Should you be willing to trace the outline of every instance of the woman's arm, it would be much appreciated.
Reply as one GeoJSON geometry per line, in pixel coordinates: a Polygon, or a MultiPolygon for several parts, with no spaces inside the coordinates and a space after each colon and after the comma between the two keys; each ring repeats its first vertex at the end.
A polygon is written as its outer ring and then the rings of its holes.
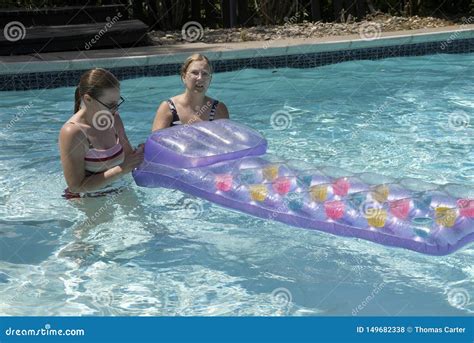
{"type": "Polygon", "coordinates": [[[125,156],[126,156],[134,152],[134,150],[127,137],[122,119],[118,113],[116,113],[114,117],[114,123],[115,129],[119,137],[120,142],[124,150],[125,156]]]}
{"type": "Polygon", "coordinates": [[[66,125],[61,129],[59,141],[61,160],[67,185],[70,191],[75,193],[84,192],[91,192],[102,188],[129,172],[135,167],[139,165],[143,159],[143,153],[133,153],[126,157],[125,161],[119,166],[114,167],[103,172],[86,177],[84,158],[87,145],[87,141],[83,133],[72,125],[66,125]]]}
{"type": "Polygon", "coordinates": [[[216,119],[229,119],[229,114],[228,110],[226,106],[223,102],[219,102],[219,103],[216,110],[216,119]]]}
{"type": "Polygon", "coordinates": [[[173,117],[168,104],[165,100],[164,102],[162,102],[157,110],[152,127],[152,131],[154,131],[165,128],[170,127],[172,120],[173,117]]]}

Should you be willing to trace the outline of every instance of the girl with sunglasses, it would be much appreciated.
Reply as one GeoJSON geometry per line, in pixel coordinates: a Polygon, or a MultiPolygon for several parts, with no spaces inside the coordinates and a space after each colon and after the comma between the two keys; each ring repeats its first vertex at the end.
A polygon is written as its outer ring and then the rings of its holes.
{"type": "Polygon", "coordinates": [[[63,196],[69,199],[87,196],[99,196],[116,190],[112,183],[130,172],[143,161],[143,146],[133,149],[126,135],[123,123],[117,111],[124,100],[120,95],[120,84],[113,74],[103,69],[97,68],[88,71],[81,76],[79,84],[75,92],[75,103],[74,114],[63,126],[60,132],[59,139],[60,155],[66,181],[68,186],[63,196]]]}

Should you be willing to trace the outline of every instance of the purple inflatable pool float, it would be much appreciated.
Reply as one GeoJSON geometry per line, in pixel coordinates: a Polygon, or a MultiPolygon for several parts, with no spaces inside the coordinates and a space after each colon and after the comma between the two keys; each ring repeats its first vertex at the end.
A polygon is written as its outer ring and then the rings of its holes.
{"type": "Polygon", "coordinates": [[[449,184],[442,186],[411,178],[394,179],[373,173],[354,173],[330,166],[314,166],[298,160],[285,160],[266,153],[267,141],[259,133],[243,125],[224,119],[215,121],[176,126],[155,132],[147,140],[145,146],[145,162],[132,174],[138,186],[173,188],[229,208],[263,218],[279,221],[294,226],[322,231],[338,235],[361,238],[389,246],[400,247],[431,255],[444,255],[454,252],[474,240],[474,189],[463,185],[449,184]]]}

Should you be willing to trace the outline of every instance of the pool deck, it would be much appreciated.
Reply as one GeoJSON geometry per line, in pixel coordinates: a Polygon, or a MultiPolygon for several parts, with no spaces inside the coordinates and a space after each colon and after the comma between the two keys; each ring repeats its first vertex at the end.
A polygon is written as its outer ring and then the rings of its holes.
{"type": "Polygon", "coordinates": [[[370,40],[362,39],[358,34],[343,36],[331,36],[320,38],[300,38],[275,40],[209,44],[200,42],[184,44],[138,47],[122,49],[114,49],[56,52],[14,56],[0,56],[0,74],[28,73],[42,71],[78,70],[94,67],[115,67],[142,66],[158,64],[181,63],[189,55],[196,52],[205,53],[212,59],[228,59],[297,54],[327,51],[408,44],[431,41],[450,41],[459,39],[474,38],[474,24],[414,30],[383,32],[379,38],[370,40]]]}

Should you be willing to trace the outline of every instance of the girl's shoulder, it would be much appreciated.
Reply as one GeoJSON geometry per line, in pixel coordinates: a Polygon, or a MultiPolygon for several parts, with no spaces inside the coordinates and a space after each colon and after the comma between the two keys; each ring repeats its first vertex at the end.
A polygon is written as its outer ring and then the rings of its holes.
{"type": "Polygon", "coordinates": [[[219,102],[216,109],[216,115],[217,119],[228,119],[229,117],[229,113],[227,107],[223,102],[219,102]]]}
{"type": "Polygon", "coordinates": [[[208,103],[212,104],[216,102],[218,103],[220,102],[216,99],[212,98],[208,96],[205,97],[205,102],[208,103]]]}
{"type": "Polygon", "coordinates": [[[87,145],[88,140],[85,128],[83,128],[78,124],[72,121],[68,121],[63,124],[60,130],[59,135],[59,142],[60,146],[65,147],[75,147],[78,145],[87,145]]]}
{"type": "Polygon", "coordinates": [[[71,136],[84,131],[87,130],[87,127],[80,123],[79,118],[74,115],[68,119],[63,125],[61,128],[60,133],[62,134],[71,135],[71,136]]]}
{"type": "Polygon", "coordinates": [[[179,94],[174,96],[173,96],[167,99],[166,101],[167,103],[170,99],[174,104],[178,103],[182,103],[182,98],[183,94],[179,94]]]}

